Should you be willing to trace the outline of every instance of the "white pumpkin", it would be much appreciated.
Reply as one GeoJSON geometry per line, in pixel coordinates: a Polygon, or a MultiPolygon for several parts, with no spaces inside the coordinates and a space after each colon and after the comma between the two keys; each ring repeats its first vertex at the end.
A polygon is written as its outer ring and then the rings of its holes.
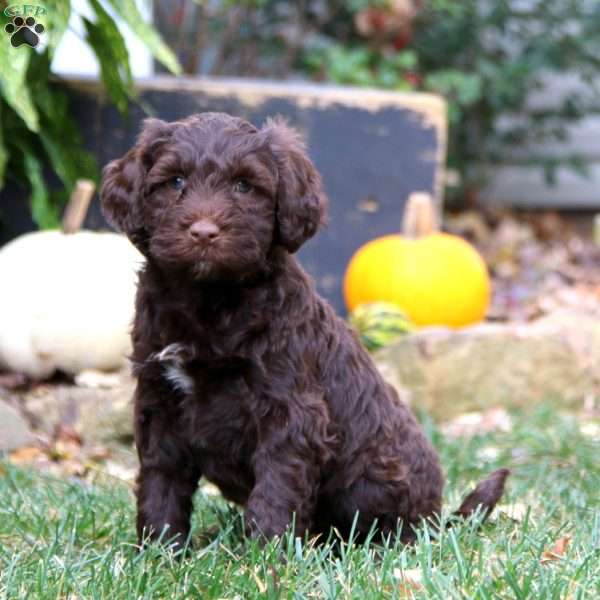
{"type": "Polygon", "coordinates": [[[129,335],[134,312],[134,300],[137,282],[137,272],[143,263],[143,257],[123,235],[84,231],[68,234],[58,231],[42,231],[21,236],[0,249],[0,366],[39,379],[48,377],[57,369],[74,375],[86,369],[109,370],[122,368],[131,349],[129,335]]]}

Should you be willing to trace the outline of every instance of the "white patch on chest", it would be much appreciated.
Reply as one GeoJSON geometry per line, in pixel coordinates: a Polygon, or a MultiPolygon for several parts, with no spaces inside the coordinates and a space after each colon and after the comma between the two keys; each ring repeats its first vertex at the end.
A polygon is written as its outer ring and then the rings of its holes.
{"type": "Polygon", "coordinates": [[[170,383],[174,390],[186,394],[191,394],[194,390],[194,382],[185,369],[185,363],[193,358],[193,350],[187,345],[180,343],[174,343],[167,346],[159,352],[152,355],[153,359],[163,364],[165,379],[170,383]]]}
{"type": "Polygon", "coordinates": [[[179,391],[185,394],[191,394],[194,389],[194,380],[179,366],[167,366],[165,373],[165,377],[171,384],[176,391],[179,391]]]}

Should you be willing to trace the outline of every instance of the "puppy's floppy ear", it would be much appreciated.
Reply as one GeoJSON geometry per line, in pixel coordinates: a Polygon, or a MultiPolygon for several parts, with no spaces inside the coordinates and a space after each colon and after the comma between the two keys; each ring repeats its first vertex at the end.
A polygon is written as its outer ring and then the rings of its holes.
{"type": "Polygon", "coordinates": [[[172,125],[158,119],[146,119],[135,146],[128,151],[122,158],[112,161],[104,168],[100,193],[102,209],[107,221],[117,229],[125,233],[142,253],[146,252],[147,233],[144,227],[142,212],[142,195],[145,176],[152,165],[154,152],[160,145],[168,140],[172,130],[172,125]]]}
{"type": "Polygon", "coordinates": [[[313,236],[325,221],[327,206],[327,200],[322,188],[321,177],[307,155],[305,146],[297,132],[286,124],[283,119],[268,119],[262,131],[265,135],[277,163],[279,175],[277,216],[278,228],[278,243],[293,253],[307,240],[313,236]]]}

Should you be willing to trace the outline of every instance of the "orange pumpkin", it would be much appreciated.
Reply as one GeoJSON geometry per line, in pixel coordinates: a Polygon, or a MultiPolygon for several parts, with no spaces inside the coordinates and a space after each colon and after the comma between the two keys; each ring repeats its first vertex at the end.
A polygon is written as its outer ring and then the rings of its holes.
{"type": "Polygon", "coordinates": [[[352,258],[346,272],[344,282],[344,293],[347,306],[351,312],[361,303],[383,301],[395,304],[403,310],[411,321],[419,326],[436,325],[459,327],[478,322],[484,318],[490,302],[490,280],[485,263],[474,247],[460,237],[436,231],[433,205],[430,196],[423,194],[413,194],[409,200],[404,219],[404,235],[388,235],[369,242],[358,250],[352,258]]]}

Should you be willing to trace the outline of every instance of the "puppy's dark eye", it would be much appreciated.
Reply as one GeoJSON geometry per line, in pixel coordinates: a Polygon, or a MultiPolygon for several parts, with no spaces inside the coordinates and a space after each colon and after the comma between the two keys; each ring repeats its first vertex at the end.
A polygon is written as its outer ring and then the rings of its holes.
{"type": "Polygon", "coordinates": [[[242,178],[235,181],[233,186],[234,192],[245,194],[251,191],[252,187],[250,183],[245,179],[242,178]]]}
{"type": "Polygon", "coordinates": [[[180,176],[176,176],[172,178],[171,178],[169,182],[169,184],[173,189],[177,190],[181,190],[185,187],[185,183],[186,183],[184,178],[180,176]]]}

